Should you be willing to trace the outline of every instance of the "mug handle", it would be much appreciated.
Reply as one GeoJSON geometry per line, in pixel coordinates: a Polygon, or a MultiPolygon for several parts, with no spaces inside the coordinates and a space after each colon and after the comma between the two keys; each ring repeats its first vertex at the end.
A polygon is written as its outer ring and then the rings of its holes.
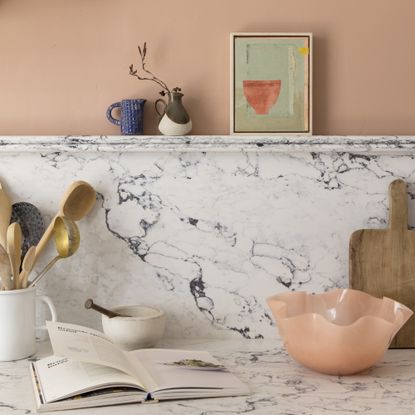
{"type": "Polygon", "coordinates": [[[120,120],[113,117],[112,114],[112,110],[116,108],[121,108],[121,102],[117,102],[112,104],[108,107],[106,114],[108,120],[114,124],[118,126],[120,126],[121,122],[120,120]]]}
{"type": "Polygon", "coordinates": [[[167,105],[166,101],[160,98],[155,101],[155,109],[158,115],[161,117],[164,115],[167,105]],[[164,104],[162,112],[159,111],[158,105],[160,102],[164,104]]]}
{"type": "MultiPolygon", "coordinates": [[[[41,296],[36,296],[36,300],[40,301],[46,304],[48,307],[51,314],[51,321],[56,322],[58,318],[56,309],[52,301],[49,296],[39,295],[41,296]]],[[[36,330],[47,330],[46,324],[41,326],[36,326],[36,330]]]]}

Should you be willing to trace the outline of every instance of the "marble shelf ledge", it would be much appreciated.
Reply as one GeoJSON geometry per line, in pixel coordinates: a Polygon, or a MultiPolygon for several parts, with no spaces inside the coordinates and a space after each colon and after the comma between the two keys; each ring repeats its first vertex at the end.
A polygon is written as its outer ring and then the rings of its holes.
{"type": "Polygon", "coordinates": [[[162,136],[157,136],[0,136],[0,152],[38,152],[42,153],[67,152],[213,152],[234,151],[257,152],[298,153],[305,152],[328,153],[353,153],[410,155],[415,154],[415,136],[162,136]]]}

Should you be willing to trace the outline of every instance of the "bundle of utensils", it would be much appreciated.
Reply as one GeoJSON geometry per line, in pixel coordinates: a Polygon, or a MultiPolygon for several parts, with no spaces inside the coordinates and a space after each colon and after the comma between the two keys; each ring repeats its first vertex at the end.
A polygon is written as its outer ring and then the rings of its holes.
{"type": "Polygon", "coordinates": [[[45,231],[42,215],[35,205],[26,202],[12,203],[0,183],[0,274],[1,290],[24,289],[37,284],[50,270],[58,260],[70,257],[77,251],[80,243],[80,234],[76,222],[86,216],[92,209],[96,200],[96,193],[91,185],[83,181],[77,181],[72,183],[63,196],[60,203],[59,210],[45,231]],[[29,278],[39,258],[52,237],[53,237],[58,255],[54,258],[31,281],[29,278]]]}

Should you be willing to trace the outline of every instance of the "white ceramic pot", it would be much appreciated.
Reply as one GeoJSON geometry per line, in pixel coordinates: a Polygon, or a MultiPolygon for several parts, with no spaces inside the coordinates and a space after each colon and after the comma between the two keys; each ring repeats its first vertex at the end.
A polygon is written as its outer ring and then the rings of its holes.
{"type": "Polygon", "coordinates": [[[102,315],[102,325],[104,333],[113,341],[121,346],[125,350],[132,350],[142,348],[146,348],[154,346],[162,337],[164,333],[166,324],[166,315],[162,310],[151,307],[139,305],[134,305],[130,306],[120,306],[111,310],[132,317],[116,317],[112,318],[102,315]]]}
{"type": "Polygon", "coordinates": [[[51,315],[52,321],[57,321],[57,314],[54,306],[50,298],[45,296],[36,296],[36,287],[32,287],[25,289],[0,291],[0,361],[8,361],[26,358],[32,355],[36,352],[36,329],[46,330],[46,326],[36,327],[36,301],[42,301],[48,305],[51,315]]]}

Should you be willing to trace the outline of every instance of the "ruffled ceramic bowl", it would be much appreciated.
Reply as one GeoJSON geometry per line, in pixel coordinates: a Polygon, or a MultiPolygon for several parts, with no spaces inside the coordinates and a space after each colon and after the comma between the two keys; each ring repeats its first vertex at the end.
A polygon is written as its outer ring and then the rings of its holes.
{"type": "Polygon", "coordinates": [[[317,294],[309,294],[305,292],[291,292],[274,295],[266,300],[277,322],[281,337],[288,352],[293,358],[308,368],[322,373],[336,375],[348,375],[360,372],[370,367],[381,358],[389,346],[393,338],[413,313],[409,308],[387,297],[381,299],[357,290],[347,289],[336,289],[325,293],[317,294]]]}

